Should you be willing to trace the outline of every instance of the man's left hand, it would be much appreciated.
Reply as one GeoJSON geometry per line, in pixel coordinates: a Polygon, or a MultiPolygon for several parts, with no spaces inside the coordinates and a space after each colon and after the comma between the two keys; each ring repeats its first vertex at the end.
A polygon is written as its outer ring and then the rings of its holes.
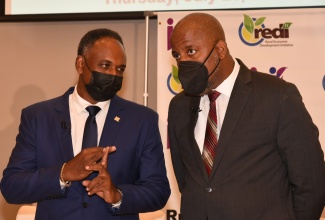
{"type": "Polygon", "coordinates": [[[87,192],[88,190],[88,195],[91,195],[96,194],[100,197],[104,199],[106,202],[111,204],[116,203],[121,200],[122,195],[121,194],[113,183],[107,169],[108,158],[108,154],[114,152],[116,149],[115,145],[110,147],[106,147],[105,149],[105,153],[100,163],[95,164],[87,166],[86,165],[86,170],[97,171],[98,171],[98,176],[92,180],[85,180],[81,183],[86,187],[87,192]]]}

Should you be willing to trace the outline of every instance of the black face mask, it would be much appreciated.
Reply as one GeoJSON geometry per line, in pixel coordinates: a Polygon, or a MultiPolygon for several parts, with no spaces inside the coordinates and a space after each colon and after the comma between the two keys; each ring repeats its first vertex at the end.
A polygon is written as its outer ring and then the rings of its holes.
{"type": "Polygon", "coordinates": [[[86,65],[88,69],[92,74],[91,80],[90,80],[89,84],[85,84],[85,87],[90,96],[95,100],[99,102],[104,101],[106,101],[113,98],[117,92],[121,89],[123,77],[110,74],[101,73],[96,71],[91,71],[84,58],[86,65]]]}
{"type": "Polygon", "coordinates": [[[219,65],[220,61],[220,58],[216,66],[209,75],[207,68],[204,64],[206,64],[205,63],[212,53],[214,48],[216,44],[215,44],[212,49],[211,51],[203,63],[202,63],[195,61],[180,61],[179,64],[178,76],[184,90],[187,94],[198,96],[204,92],[204,91],[208,86],[208,80],[209,78],[219,65]]]}

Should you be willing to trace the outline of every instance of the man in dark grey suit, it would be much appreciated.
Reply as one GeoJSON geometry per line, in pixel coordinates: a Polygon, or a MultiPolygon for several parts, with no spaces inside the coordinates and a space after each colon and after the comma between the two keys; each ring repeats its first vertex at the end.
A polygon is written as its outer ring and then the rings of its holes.
{"type": "Polygon", "coordinates": [[[325,175],[324,156],[318,138],[319,133],[304,105],[300,94],[295,85],[269,75],[249,70],[239,59],[233,59],[227,46],[224,31],[218,20],[210,15],[202,13],[195,13],[185,16],[175,27],[171,36],[172,55],[176,59],[179,70],[179,75],[184,91],[174,97],[169,105],[168,130],[173,165],[181,196],[181,214],[183,220],[319,220],[325,203],[325,175]],[[205,138],[207,127],[211,122],[209,110],[216,109],[217,122],[210,133],[214,133],[218,143],[211,141],[210,147],[206,147],[205,138]],[[208,96],[213,90],[221,94],[217,99],[211,109],[208,96]],[[210,151],[216,147],[216,152],[210,151]]]}

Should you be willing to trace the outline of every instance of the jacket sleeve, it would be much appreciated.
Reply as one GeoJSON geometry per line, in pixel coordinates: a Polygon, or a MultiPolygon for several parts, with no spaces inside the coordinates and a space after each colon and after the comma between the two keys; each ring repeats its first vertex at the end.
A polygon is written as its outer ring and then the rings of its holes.
{"type": "Polygon", "coordinates": [[[21,122],[19,128],[19,133],[16,139],[16,144],[13,150],[6,168],[3,173],[3,177],[1,183],[1,190],[4,197],[8,203],[21,204],[38,202],[47,199],[51,199],[63,197],[65,196],[64,192],[61,188],[59,182],[60,171],[63,163],[54,166],[44,167],[38,167],[38,160],[37,156],[41,157],[43,155],[37,155],[37,151],[36,147],[39,138],[37,132],[37,125],[34,113],[25,109],[22,111],[21,122]]]}
{"type": "Polygon", "coordinates": [[[302,101],[302,98],[297,88],[290,83],[286,93],[283,97],[279,120],[278,133],[278,146],[284,162],[287,167],[288,176],[292,190],[294,211],[297,220],[314,220],[319,219],[325,204],[325,175],[324,156],[318,139],[319,133],[302,101]]]}

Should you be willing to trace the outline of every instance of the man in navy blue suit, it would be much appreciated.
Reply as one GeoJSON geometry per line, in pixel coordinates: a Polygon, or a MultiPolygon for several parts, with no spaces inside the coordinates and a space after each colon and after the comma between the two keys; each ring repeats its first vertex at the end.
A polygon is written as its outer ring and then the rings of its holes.
{"type": "Polygon", "coordinates": [[[126,67],[126,56],[123,42],[119,34],[109,29],[97,29],[88,32],[80,41],[75,65],[79,76],[78,84],[70,89],[62,96],[32,105],[22,110],[21,121],[15,147],[12,152],[7,168],[3,171],[3,178],[1,182],[1,191],[8,203],[20,204],[37,202],[36,219],[44,220],[83,219],[119,219],[132,220],[139,219],[138,213],[155,211],[164,207],[170,195],[170,188],[166,173],[163,151],[158,125],[158,116],[156,112],[145,107],[123,99],[115,94],[121,88],[124,71],[126,67]],[[85,109],[89,106],[97,106],[98,112],[95,116],[98,130],[97,143],[89,148],[82,148],[85,123],[90,113],[85,109]]]}

